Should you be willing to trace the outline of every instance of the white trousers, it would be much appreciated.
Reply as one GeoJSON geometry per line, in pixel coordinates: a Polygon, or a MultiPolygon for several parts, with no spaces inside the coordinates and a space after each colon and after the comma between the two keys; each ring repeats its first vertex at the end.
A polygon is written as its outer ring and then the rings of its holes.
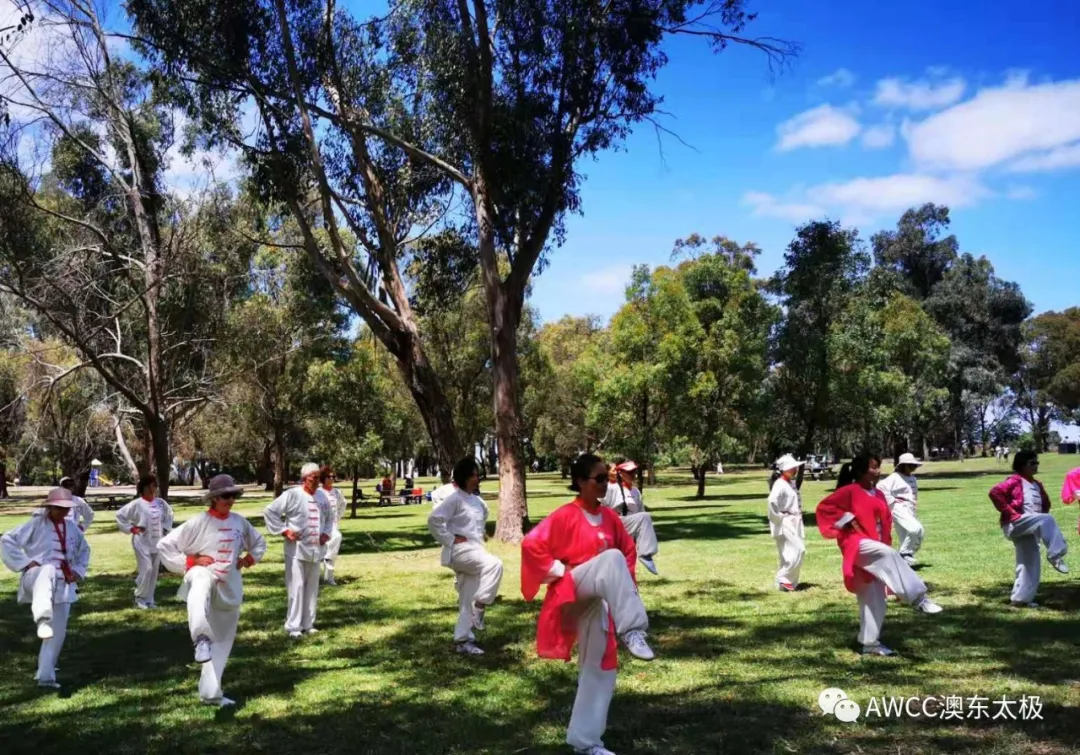
{"type": "Polygon", "coordinates": [[[607,644],[609,609],[619,635],[634,630],[648,630],[648,617],[622,553],[614,549],[610,549],[572,570],[577,600],[573,605],[566,608],[577,620],[579,675],[577,692],[567,734],[567,743],[578,750],[603,745],[602,737],[606,729],[608,713],[615,686],[616,672],[601,669],[601,663],[607,644]]]}
{"type": "Polygon", "coordinates": [[[901,555],[914,556],[921,547],[924,536],[924,527],[916,516],[915,511],[905,505],[898,504],[892,509],[893,522],[896,530],[897,538],[900,542],[899,551],[901,555]]]}
{"type": "Polygon", "coordinates": [[[217,592],[217,583],[211,571],[207,567],[195,566],[186,572],[184,579],[188,586],[187,604],[189,631],[193,644],[201,637],[207,637],[212,643],[211,660],[202,666],[199,688],[199,697],[204,700],[216,700],[222,697],[222,678],[236,635],[241,608],[224,605],[215,600],[217,592]]]}
{"type": "Polygon", "coordinates": [[[658,553],[658,542],[651,514],[646,511],[622,516],[622,522],[625,528],[635,542],[639,556],[650,558],[658,553]]]}
{"type": "Polygon", "coordinates": [[[1014,543],[1016,557],[1015,580],[1011,596],[1011,601],[1026,603],[1033,602],[1041,579],[1041,564],[1039,555],[1039,540],[1045,545],[1047,561],[1052,561],[1062,558],[1067,554],[1068,545],[1054,518],[1048,514],[1025,514],[1019,519],[1003,528],[1004,535],[1014,543]]]}
{"type": "Polygon", "coordinates": [[[39,653],[38,667],[35,677],[39,682],[55,681],[55,670],[59,656],[65,640],[71,604],[67,602],[54,602],[57,580],[63,580],[62,572],[50,563],[25,571],[20,578],[32,594],[31,610],[35,624],[42,621],[47,621],[53,630],[53,637],[42,641],[39,653]]]}
{"type": "Polygon", "coordinates": [[[293,557],[285,556],[285,583],[288,599],[286,620],[284,629],[288,632],[306,631],[313,628],[315,623],[320,580],[319,563],[299,560],[293,557]]]}
{"type": "Polygon", "coordinates": [[[885,617],[886,607],[886,587],[909,605],[917,603],[924,598],[927,592],[926,585],[902,558],[899,553],[883,543],[864,538],[859,544],[857,565],[875,577],[874,581],[864,586],[857,592],[860,620],[858,640],[864,647],[878,644],[885,617]]]}
{"type": "Polygon", "coordinates": [[[472,609],[475,604],[490,605],[497,596],[503,574],[503,565],[501,560],[487,552],[483,545],[473,542],[453,544],[449,568],[455,572],[455,585],[459,599],[459,613],[454,632],[454,642],[462,642],[474,640],[472,621],[472,609]]]}
{"type": "Polygon", "coordinates": [[[339,554],[342,541],[342,532],[335,526],[330,538],[327,543],[323,563],[326,573],[327,579],[333,578],[336,559],[339,554]]]}
{"type": "Polygon", "coordinates": [[[159,574],[160,557],[157,553],[146,555],[135,549],[137,572],[135,583],[135,599],[148,603],[154,603],[157,582],[159,574]]]}
{"type": "Polygon", "coordinates": [[[805,553],[805,537],[801,514],[797,517],[791,516],[785,516],[781,526],[781,533],[774,538],[777,546],[779,561],[779,568],[776,575],[776,584],[789,583],[794,586],[799,585],[799,577],[805,553]]]}

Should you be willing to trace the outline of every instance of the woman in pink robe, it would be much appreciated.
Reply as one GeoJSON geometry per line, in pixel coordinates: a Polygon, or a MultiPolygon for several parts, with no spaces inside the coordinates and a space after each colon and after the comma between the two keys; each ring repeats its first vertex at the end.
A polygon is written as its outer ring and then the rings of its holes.
{"type": "Polygon", "coordinates": [[[569,661],[573,645],[578,642],[579,670],[578,688],[566,740],[581,755],[613,755],[602,742],[615,683],[617,634],[634,657],[648,661],[655,657],[646,640],[648,618],[638,592],[635,579],[636,547],[616,513],[602,505],[608,482],[608,468],[601,458],[586,453],[577,459],[571,468],[572,486],[577,498],[553,512],[528,534],[522,542],[522,592],[527,601],[534,599],[542,583],[548,585],[537,628],[537,648],[539,656],[569,661]]]}

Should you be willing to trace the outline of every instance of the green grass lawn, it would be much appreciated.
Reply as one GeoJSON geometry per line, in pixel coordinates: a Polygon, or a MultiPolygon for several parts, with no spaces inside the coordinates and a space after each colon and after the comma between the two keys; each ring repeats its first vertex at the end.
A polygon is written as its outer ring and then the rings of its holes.
{"type": "MultiPolygon", "coordinates": [[[[705,500],[696,500],[690,475],[669,474],[644,492],[661,540],[660,579],[638,569],[658,661],[643,665],[624,654],[605,743],[620,755],[728,753],[1063,753],[1080,751],[1080,648],[1080,558],[1073,558],[1074,575],[1062,576],[1045,565],[1039,611],[1018,611],[1006,605],[1013,572],[1013,548],[1002,536],[985,491],[1006,474],[992,459],[924,467],[919,511],[927,529],[920,573],[946,612],[931,618],[891,602],[883,640],[901,654],[895,659],[864,658],[855,653],[856,602],[842,587],[839,550],[812,527],[812,509],[832,485],[807,482],[804,490],[809,545],[802,577],[807,589],[791,595],[773,591],[776,551],[765,520],[766,474],[762,471],[711,479],[705,500]],[[993,699],[1039,695],[1043,720],[874,720],[845,724],[820,714],[816,699],[825,687],[839,687],[864,707],[871,696],[979,695],[993,699]]],[[[439,567],[438,551],[425,529],[426,506],[362,509],[357,519],[346,519],[337,588],[323,588],[316,637],[293,643],[282,633],[285,605],[280,538],[274,538],[265,561],[246,573],[246,597],[238,639],[225,678],[225,691],[239,703],[235,710],[220,711],[200,706],[184,607],[172,600],[179,578],[165,576],[158,585],[158,612],[138,612],[132,605],[134,560],[127,539],[115,530],[112,513],[100,513],[88,537],[93,550],[91,574],[75,607],[58,674],[64,693],[41,694],[32,681],[37,649],[28,607],[15,605],[15,574],[0,575],[0,753],[434,753],[565,753],[564,736],[575,689],[576,666],[536,658],[533,631],[539,606],[520,599],[518,549],[492,542],[489,547],[507,563],[500,601],[490,609],[482,644],[488,655],[472,660],[449,652],[456,611],[451,572],[439,567]]],[[[1077,458],[1046,455],[1042,470],[1059,524],[1076,547],[1078,509],[1057,504],[1062,476],[1077,458]]],[[[562,481],[542,474],[529,480],[531,514],[537,519],[570,498],[562,481]]],[[[261,527],[262,498],[244,498],[237,508],[261,527]]],[[[25,515],[0,516],[0,530],[24,521],[25,515]]],[[[178,522],[199,509],[178,506],[178,522]]]]}

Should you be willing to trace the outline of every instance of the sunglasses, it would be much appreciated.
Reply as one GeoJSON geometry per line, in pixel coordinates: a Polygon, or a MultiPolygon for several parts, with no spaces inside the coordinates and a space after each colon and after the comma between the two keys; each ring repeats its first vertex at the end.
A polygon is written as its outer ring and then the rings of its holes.
{"type": "Polygon", "coordinates": [[[608,473],[603,473],[591,478],[587,478],[598,484],[604,484],[608,482],[608,473]]]}

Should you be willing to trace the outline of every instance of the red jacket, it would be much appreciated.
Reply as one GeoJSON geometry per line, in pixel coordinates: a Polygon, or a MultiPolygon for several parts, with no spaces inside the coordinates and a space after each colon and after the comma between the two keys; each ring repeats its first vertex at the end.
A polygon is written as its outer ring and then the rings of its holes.
{"type": "Polygon", "coordinates": [[[843,575],[846,589],[851,592],[856,592],[858,588],[873,581],[874,577],[856,565],[860,541],[867,538],[891,545],[892,517],[883,494],[876,489],[869,491],[854,483],[837,490],[818,504],[816,511],[817,525],[823,537],[837,540],[843,556],[843,575]],[[855,530],[850,524],[839,529],[834,525],[846,513],[852,513],[862,531],[855,530]]]}
{"type": "MultiPolygon", "coordinates": [[[[571,617],[563,617],[563,609],[576,601],[576,590],[571,570],[610,548],[618,548],[625,556],[631,575],[635,575],[636,547],[617,514],[603,505],[597,510],[603,521],[595,528],[586,518],[580,502],[576,500],[555,510],[527,535],[522,542],[521,589],[526,600],[533,600],[556,559],[567,567],[564,576],[548,585],[537,628],[537,650],[541,657],[570,661],[572,647],[576,641],[576,621],[571,617]]],[[[606,671],[617,667],[617,648],[614,623],[609,617],[608,644],[601,665],[606,671]]]]}
{"type": "MultiPolygon", "coordinates": [[[[1023,479],[1019,474],[1014,474],[990,490],[989,497],[996,509],[1001,512],[1000,521],[1001,526],[1014,522],[1022,516],[1024,511],[1024,496],[1023,479]]],[[[1034,480],[1041,493],[1043,502],[1042,513],[1048,513],[1050,509],[1050,499],[1040,481],[1034,480]]]]}

